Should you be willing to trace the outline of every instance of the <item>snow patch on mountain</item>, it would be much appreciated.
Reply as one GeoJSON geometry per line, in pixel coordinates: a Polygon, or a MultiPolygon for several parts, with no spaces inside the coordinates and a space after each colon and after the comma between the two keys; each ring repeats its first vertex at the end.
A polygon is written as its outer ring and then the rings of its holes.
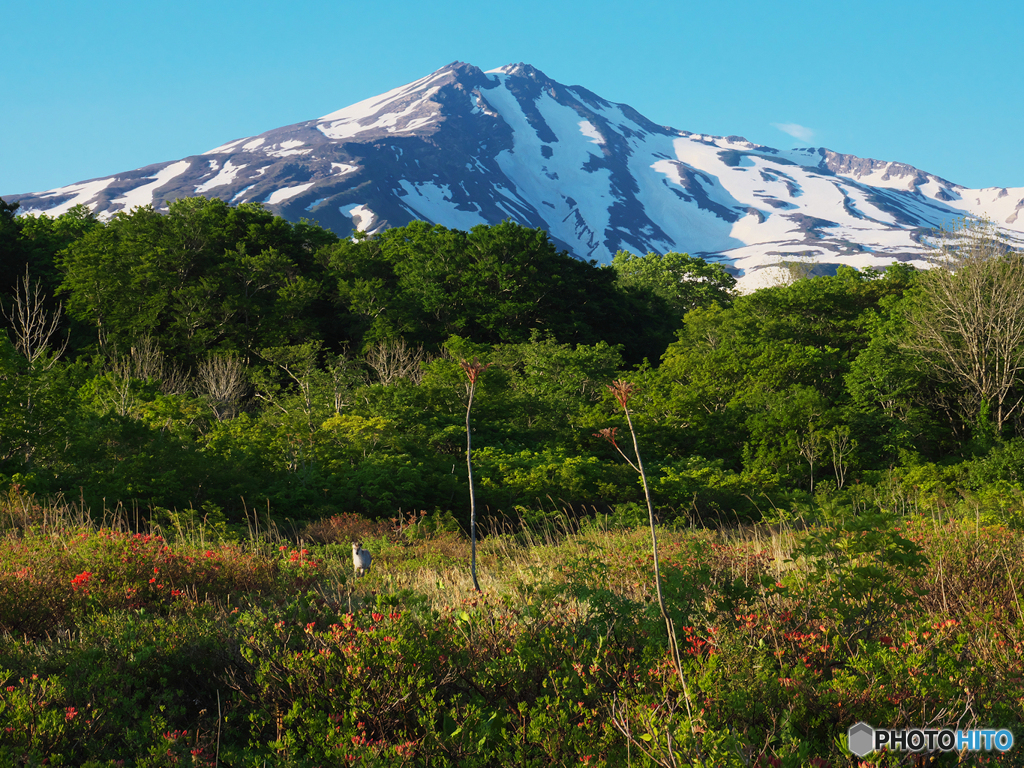
{"type": "Polygon", "coordinates": [[[150,183],[132,188],[123,195],[111,201],[111,208],[129,210],[135,207],[149,205],[153,203],[156,191],[171,181],[189,170],[191,164],[187,159],[162,167],[154,176],[148,177],[153,179],[150,183]]]}
{"type": "Polygon", "coordinates": [[[592,143],[599,145],[605,144],[605,138],[600,132],[590,121],[583,120],[578,123],[581,134],[593,140],[592,143]]]}
{"type": "Polygon", "coordinates": [[[324,116],[317,120],[317,129],[331,140],[348,140],[363,134],[379,131],[390,133],[409,133],[427,124],[438,114],[430,99],[439,91],[439,85],[430,85],[449,76],[442,70],[408,85],[371,98],[324,116]],[[424,115],[424,107],[429,109],[424,115]]]}
{"type": "Polygon", "coordinates": [[[529,121],[517,98],[505,85],[506,74],[491,74],[501,86],[487,91],[488,101],[513,130],[513,148],[499,153],[495,159],[507,179],[514,184],[519,199],[535,201],[550,207],[553,211],[546,219],[551,234],[566,243],[570,243],[577,254],[588,257],[601,247],[609,221],[609,206],[616,200],[610,181],[610,174],[607,169],[592,165],[591,161],[604,156],[591,141],[582,143],[573,139],[582,135],[578,113],[558,103],[545,91],[534,104],[537,111],[556,139],[552,142],[544,141],[529,121]]]}
{"type": "Polygon", "coordinates": [[[243,169],[242,165],[235,165],[231,160],[227,160],[217,174],[202,184],[195,187],[196,194],[201,195],[215,188],[232,184],[238,175],[243,169]]]}
{"type": "Polygon", "coordinates": [[[363,204],[350,204],[339,208],[340,213],[351,218],[355,230],[370,233],[377,231],[378,216],[367,206],[363,204]]]}
{"type": "Polygon", "coordinates": [[[286,140],[277,145],[272,149],[267,150],[267,155],[274,157],[285,157],[303,154],[306,154],[312,151],[312,147],[307,147],[304,141],[298,140],[286,140]]]}
{"type": "Polygon", "coordinates": [[[76,205],[88,205],[94,201],[98,195],[115,181],[117,177],[113,177],[77,183],[36,195],[33,202],[23,207],[19,212],[24,215],[37,215],[44,214],[55,217],[63,214],[76,205]]]}
{"type": "Polygon", "coordinates": [[[268,205],[274,205],[282,203],[301,194],[314,185],[314,181],[304,184],[278,189],[271,193],[264,202],[268,205]]]}
{"type": "Polygon", "coordinates": [[[423,183],[415,184],[403,179],[399,183],[404,192],[402,202],[416,213],[419,218],[429,221],[438,221],[443,220],[453,222],[452,227],[469,231],[473,226],[488,223],[481,213],[478,205],[475,211],[464,210],[454,201],[449,185],[440,185],[432,183],[423,183]]]}

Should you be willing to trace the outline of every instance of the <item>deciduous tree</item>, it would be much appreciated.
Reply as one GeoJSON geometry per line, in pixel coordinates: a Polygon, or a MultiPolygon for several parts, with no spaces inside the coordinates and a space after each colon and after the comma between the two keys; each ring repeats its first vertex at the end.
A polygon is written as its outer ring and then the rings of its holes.
{"type": "Polygon", "coordinates": [[[1022,394],[1017,386],[1024,360],[1024,254],[1014,251],[990,223],[967,220],[960,222],[941,234],[933,259],[935,267],[920,276],[918,301],[908,317],[909,332],[902,346],[921,357],[934,374],[961,387],[965,393],[967,416],[980,420],[988,413],[997,432],[1002,432],[1004,426],[1021,404],[1022,394]]]}

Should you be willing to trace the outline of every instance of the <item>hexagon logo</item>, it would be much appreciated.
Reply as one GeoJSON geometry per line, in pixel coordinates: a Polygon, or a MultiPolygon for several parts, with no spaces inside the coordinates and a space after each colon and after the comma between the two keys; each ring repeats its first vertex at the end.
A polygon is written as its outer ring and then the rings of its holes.
{"type": "Polygon", "coordinates": [[[874,730],[872,726],[862,721],[853,725],[848,728],[848,749],[854,754],[860,757],[865,756],[874,751],[874,730]]]}

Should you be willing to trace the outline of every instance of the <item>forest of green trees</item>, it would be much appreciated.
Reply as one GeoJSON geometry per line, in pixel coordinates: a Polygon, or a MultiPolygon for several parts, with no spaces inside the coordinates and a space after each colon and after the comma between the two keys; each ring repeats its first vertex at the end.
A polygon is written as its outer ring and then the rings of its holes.
{"type": "Polygon", "coordinates": [[[633,381],[639,392],[630,403],[660,517],[716,525],[848,505],[883,487],[898,487],[999,523],[1024,522],[1024,440],[1021,435],[1024,322],[1020,254],[1007,250],[988,226],[969,222],[936,238],[936,269],[920,272],[896,263],[883,273],[841,267],[835,275],[800,279],[739,296],[726,269],[683,254],[617,255],[609,267],[580,261],[558,250],[545,233],[509,222],[465,232],[418,222],[349,240],[307,222],[292,224],[255,205],[194,198],[175,201],[165,215],[143,207],[101,223],[81,205],[56,218],[17,214],[16,206],[0,203],[0,289],[5,333],[0,334],[0,486],[83,503],[93,510],[122,506],[152,520],[192,513],[212,523],[241,524],[252,509],[301,524],[347,511],[377,517],[424,510],[466,521],[468,497],[464,456],[467,382],[459,360],[489,362],[475,394],[473,446],[478,510],[513,519],[558,510],[644,519],[640,479],[595,432],[624,422],[605,386],[615,378],[633,381]]]}

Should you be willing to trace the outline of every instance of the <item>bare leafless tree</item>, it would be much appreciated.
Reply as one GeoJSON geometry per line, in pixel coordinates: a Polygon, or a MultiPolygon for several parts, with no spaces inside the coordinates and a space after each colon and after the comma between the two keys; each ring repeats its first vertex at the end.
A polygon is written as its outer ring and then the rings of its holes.
{"type": "Polygon", "coordinates": [[[1024,254],[1011,250],[1005,240],[989,222],[963,220],[941,234],[933,259],[934,267],[919,276],[920,300],[908,317],[909,332],[903,343],[905,349],[915,352],[938,377],[963,388],[969,396],[969,417],[977,418],[989,412],[998,433],[1022,402],[1014,387],[1024,366],[1024,254]]]}
{"type": "Polygon", "coordinates": [[[336,414],[340,414],[343,408],[349,404],[355,386],[363,381],[364,372],[360,371],[355,362],[343,354],[335,357],[328,367],[328,372],[331,378],[331,386],[333,407],[336,414]]]}
{"type": "Polygon", "coordinates": [[[841,425],[834,428],[825,434],[825,439],[831,450],[838,489],[843,489],[848,469],[848,459],[858,445],[858,441],[851,437],[851,429],[845,425],[841,425]]]}
{"type": "Polygon", "coordinates": [[[426,362],[428,358],[422,346],[412,347],[403,339],[379,341],[367,352],[366,359],[367,364],[376,374],[381,383],[387,385],[403,378],[408,379],[417,384],[422,380],[423,373],[421,363],[426,362]]]}
{"type": "Polygon", "coordinates": [[[189,390],[189,374],[168,360],[157,341],[147,334],[137,338],[130,348],[127,355],[116,355],[111,366],[114,372],[126,380],[131,378],[156,383],[163,394],[179,394],[189,390]]]}
{"type": "Polygon", "coordinates": [[[157,341],[147,334],[137,338],[126,353],[120,354],[116,351],[109,359],[108,393],[103,398],[114,411],[121,415],[127,415],[133,412],[137,404],[139,393],[138,382],[147,382],[155,384],[163,394],[179,394],[190,390],[189,373],[167,360],[157,341]]]}
{"type": "Polygon", "coordinates": [[[216,417],[220,421],[232,418],[237,415],[238,407],[248,388],[245,362],[234,353],[211,354],[198,365],[197,386],[199,393],[206,396],[216,417]]]}
{"type": "Polygon", "coordinates": [[[25,275],[18,282],[10,310],[4,309],[3,314],[13,328],[15,348],[30,362],[46,359],[46,368],[51,367],[63,353],[67,346],[67,339],[63,339],[52,355],[47,355],[58,332],[63,312],[63,305],[59,303],[54,311],[47,310],[44,296],[40,283],[31,279],[27,265],[25,275]]]}
{"type": "Polygon", "coordinates": [[[129,354],[123,362],[127,375],[138,379],[152,382],[162,380],[166,365],[165,357],[158,343],[150,335],[145,335],[138,338],[129,350],[129,354]]]}
{"type": "Polygon", "coordinates": [[[823,448],[822,444],[823,442],[821,432],[816,429],[813,423],[808,426],[807,432],[798,435],[796,442],[799,454],[809,463],[810,475],[810,492],[813,493],[814,489],[814,468],[815,464],[822,454],[823,448]]]}

